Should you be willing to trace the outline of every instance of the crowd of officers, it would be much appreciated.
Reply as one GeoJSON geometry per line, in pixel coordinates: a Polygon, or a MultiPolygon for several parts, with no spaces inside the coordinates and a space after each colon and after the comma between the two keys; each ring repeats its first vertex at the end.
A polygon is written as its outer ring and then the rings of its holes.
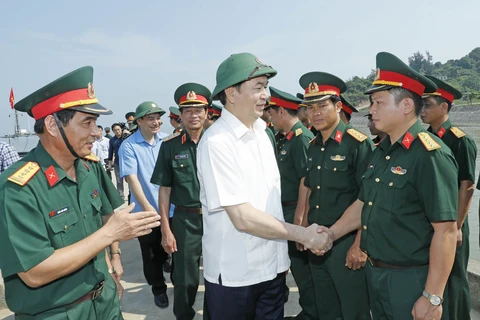
{"type": "MultiPolygon", "coordinates": [[[[332,249],[325,254],[305,249],[303,245],[289,241],[288,246],[292,274],[298,287],[301,312],[296,319],[383,319],[441,319],[470,319],[470,296],[466,270],[469,256],[469,231],[467,214],[473,194],[477,148],[470,136],[450,122],[449,115],[454,99],[462,98],[459,91],[435,77],[420,75],[390,53],[378,53],[377,72],[372,88],[367,91],[370,101],[368,124],[373,140],[349,124],[352,113],[358,111],[341,96],[348,88],[338,76],[323,72],[308,72],[298,80],[303,92],[295,96],[271,86],[269,99],[263,113],[275,152],[281,179],[281,200],[285,222],[303,226],[315,223],[329,228],[335,241],[332,249]],[[420,119],[430,127],[424,130],[420,119]]],[[[64,267],[65,271],[44,265],[51,250],[73,245],[86,236],[67,231],[77,222],[77,217],[67,214],[71,210],[82,212],[92,211],[95,220],[84,225],[88,236],[101,226],[101,216],[106,217],[123,202],[105,179],[106,174],[95,158],[81,153],[73,137],[81,131],[69,132],[68,119],[57,116],[71,100],[83,101],[69,109],[95,115],[108,114],[97,102],[91,85],[93,70],[78,70],[46,86],[17,104],[17,110],[29,112],[37,121],[44,119],[44,127],[35,129],[41,135],[48,130],[49,140],[41,137],[39,146],[24,161],[9,168],[0,181],[0,196],[2,200],[0,266],[5,279],[7,303],[20,319],[39,319],[48,314],[64,317],[75,305],[77,315],[96,314],[99,320],[120,317],[106,297],[115,295],[114,285],[120,286],[115,266],[104,267],[100,260],[110,260],[105,252],[80,258],[82,265],[64,267]],[[69,178],[55,165],[50,165],[52,154],[71,154],[70,168],[76,168],[74,178],[69,178]],[[67,99],[61,109],[45,104],[52,97],[44,92],[55,92],[67,99]],[[87,178],[91,191],[74,196],[70,185],[79,183],[87,178]],[[52,199],[45,190],[56,192],[53,206],[49,201],[41,202],[42,209],[32,204],[42,191],[45,198],[52,199]],[[44,212],[48,212],[49,231],[39,230],[44,212]],[[93,282],[94,294],[78,295],[93,282]],[[78,197],[93,205],[75,208],[78,197]],[[58,274],[40,282],[34,278],[43,276],[48,272],[58,274]],[[96,298],[96,294],[102,295],[97,305],[81,303],[96,298]],[[28,272],[43,264],[44,271],[27,276],[28,272]],[[29,214],[24,216],[25,199],[31,199],[29,214]],[[48,142],[58,147],[56,152],[44,147],[48,142]],[[61,202],[64,192],[71,203],[61,202]],[[95,171],[98,178],[89,177],[89,171],[95,171]],[[94,271],[84,267],[93,261],[94,271]],[[55,188],[56,184],[64,184],[63,189],[55,188]],[[98,274],[108,274],[103,280],[98,274]],[[11,233],[12,228],[21,235],[11,233]],[[86,89],[83,97],[80,89],[86,89]]],[[[126,177],[138,208],[129,207],[119,212],[144,223],[133,232],[111,236],[112,232],[122,233],[121,219],[110,223],[109,242],[98,245],[110,246],[111,257],[121,253],[115,242],[135,237],[141,240],[144,271],[159,307],[169,306],[163,274],[152,281],[155,273],[162,273],[161,265],[167,254],[172,254],[173,311],[176,319],[194,319],[193,306],[198,289],[203,229],[202,210],[196,160],[197,145],[206,129],[221,117],[222,107],[212,103],[209,89],[198,83],[185,83],[175,91],[174,98],[178,107],[169,107],[170,123],[175,130],[170,136],[160,134],[161,116],[166,112],[153,102],[143,102],[131,116],[137,131],[127,138],[136,169],[122,160],[122,146],[119,147],[117,180],[126,177]],[[135,145],[145,142],[155,152],[147,162],[135,145]],[[145,232],[156,223],[153,213],[160,214],[162,224],[151,234],[145,232]],[[154,197],[148,195],[146,189],[156,185],[154,197]],[[129,212],[151,213],[138,218],[129,212]]],[[[88,129],[90,124],[81,119],[78,124],[88,129]]],[[[204,306],[204,318],[209,318],[208,307],[204,306]]],[[[60,254],[57,259],[72,259],[60,254]]]]}

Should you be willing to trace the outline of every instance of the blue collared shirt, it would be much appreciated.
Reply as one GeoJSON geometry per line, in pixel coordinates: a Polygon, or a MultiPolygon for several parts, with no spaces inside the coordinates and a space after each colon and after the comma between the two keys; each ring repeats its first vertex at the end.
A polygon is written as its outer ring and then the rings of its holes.
{"type": "MultiPolygon", "coordinates": [[[[159,212],[158,201],[158,196],[159,186],[149,183],[155,166],[162,141],[168,134],[160,132],[156,134],[153,144],[147,142],[142,135],[140,130],[138,130],[125,140],[124,140],[119,149],[120,173],[122,178],[136,173],[143,191],[149,203],[159,212]]],[[[143,211],[132,191],[131,196],[131,201],[136,203],[134,210],[131,212],[136,212],[143,211]]]]}

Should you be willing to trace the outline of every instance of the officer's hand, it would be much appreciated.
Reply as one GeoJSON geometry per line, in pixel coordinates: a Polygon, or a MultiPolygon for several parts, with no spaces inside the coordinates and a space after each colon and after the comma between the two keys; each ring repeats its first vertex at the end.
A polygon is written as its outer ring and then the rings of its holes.
{"type": "Polygon", "coordinates": [[[171,230],[162,230],[162,243],[161,241],[162,246],[167,253],[171,253],[176,252],[178,251],[177,247],[176,240],[171,230]]]}
{"type": "Polygon", "coordinates": [[[106,230],[108,235],[113,238],[113,242],[118,241],[125,241],[151,233],[153,228],[160,226],[160,216],[155,212],[148,211],[148,212],[141,211],[143,212],[130,213],[136,205],[132,202],[129,206],[112,214],[105,225],[106,230]]]}
{"type": "Polygon", "coordinates": [[[320,226],[316,224],[313,224],[306,228],[307,241],[304,244],[305,248],[312,250],[313,254],[322,255],[329,250],[330,250],[333,244],[333,233],[327,228],[320,226]]]}
{"type": "Polygon", "coordinates": [[[412,314],[414,320],[440,320],[442,316],[443,310],[442,305],[434,306],[422,295],[416,302],[413,307],[411,314],[412,314]]]}
{"type": "Polygon", "coordinates": [[[110,259],[112,267],[115,271],[116,272],[111,275],[119,281],[121,280],[123,273],[124,272],[120,257],[120,255],[118,254],[113,254],[110,259]]]}
{"type": "Polygon", "coordinates": [[[367,259],[367,255],[360,249],[359,245],[358,245],[354,243],[350,248],[347,253],[346,258],[346,262],[345,267],[346,265],[349,269],[358,270],[364,267],[366,263],[367,259]]]}
{"type": "Polygon", "coordinates": [[[463,234],[461,228],[457,230],[457,247],[458,247],[462,246],[463,240],[463,234]]]}

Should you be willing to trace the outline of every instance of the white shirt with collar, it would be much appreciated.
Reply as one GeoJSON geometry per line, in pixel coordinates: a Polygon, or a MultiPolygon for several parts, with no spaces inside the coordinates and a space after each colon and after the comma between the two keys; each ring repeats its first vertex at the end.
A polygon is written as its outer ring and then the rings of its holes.
{"type": "Polygon", "coordinates": [[[287,270],[290,264],[286,240],[269,240],[238,231],[232,223],[224,207],[248,202],[254,207],[271,215],[279,220],[284,221],[281,203],[280,176],[273,147],[266,131],[266,122],[257,118],[251,131],[227,110],[223,108],[222,115],[203,135],[198,146],[197,159],[198,176],[200,184],[200,199],[202,203],[204,230],[202,242],[204,270],[204,276],[207,281],[218,284],[220,274],[223,285],[233,287],[246,286],[274,279],[278,274],[287,270]]]}

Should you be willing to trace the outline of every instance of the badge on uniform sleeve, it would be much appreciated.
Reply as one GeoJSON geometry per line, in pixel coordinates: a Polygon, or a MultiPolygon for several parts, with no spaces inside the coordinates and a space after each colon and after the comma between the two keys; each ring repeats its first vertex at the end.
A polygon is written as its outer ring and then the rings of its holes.
{"type": "Polygon", "coordinates": [[[347,158],[345,156],[341,156],[337,154],[336,156],[331,156],[330,159],[334,161],[343,161],[347,158]]]}
{"type": "Polygon", "coordinates": [[[188,159],[189,157],[189,155],[187,154],[182,154],[180,155],[175,155],[175,159],[188,159]]]}
{"type": "Polygon", "coordinates": [[[399,166],[395,167],[391,167],[391,172],[398,175],[402,175],[406,174],[407,170],[408,169],[404,169],[399,166]]]}

